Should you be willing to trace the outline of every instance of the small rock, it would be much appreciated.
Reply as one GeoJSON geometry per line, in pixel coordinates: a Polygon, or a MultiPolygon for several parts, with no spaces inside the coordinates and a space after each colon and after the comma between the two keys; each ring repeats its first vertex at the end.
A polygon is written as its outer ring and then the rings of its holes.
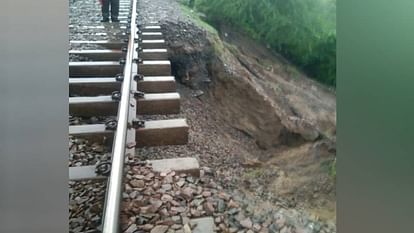
{"type": "Polygon", "coordinates": [[[171,218],[174,222],[179,223],[181,222],[181,217],[176,215],[177,216],[172,216],[171,218]]]}
{"type": "Polygon", "coordinates": [[[130,193],[129,196],[131,199],[135,199],[137,197],[138,193],[137,191],[134,191],[130,193]]]}
{"type": "Polygon", "coordinates": [[[194,178],[191,176],[189,176],[186,178],[187,182],[192,183],[194,182],[194,178]]]}
{"type": "Polygon", "coordinates": [[[289,228],[285,226],[286,227],[283,227],[280,231],[280,233],[291,233],[291,232],[290,228],[289,228]]]}
{"type": "Polygon", "coordinates": [[[204,209],[208,215],[212,215],[213,214],[215,209],[212,203],[210,202],[206,202],[204,205],[204,209]]]}
{"type": "Polygon", "coordinates": [[[193,189],[188,187],[181,190],[181,196],[182,196],[187,199],[189,200],[190,199],[193,197],[193,189]]]}
{"type": "Polygon", "coordinates": [[[218,194],[219,198],[226,200],[227,201],[231,200],[230,199],[230,196],[227,194],[223,192],[221,192],[218,194]]]}
{"type": "Polygon", "coordinates": [[[205,192],[202,192],[203,197],[207,197],[211,196],[211,192],[207,191],[203,191],[205,192]]]}
{"type": "Polygon", "coordinates": [[[165,202],[169,202],[173,200],[173,197],[167,194],[164,194],[161,198],[162,201],[165,202]]]}
{"type": "Polygon", "coordinates": [[[190,212],[193,217],[200,217],[201,215],[200,211],[199,211],[196,209],[191,209],[190,212]]]}
{"type": "Polygon", "coordinates": [[[203,95],[205,93],[201,90],[197,90],[193,93],[193,97],[199,97],[203,95]]]}
{"type": "Polygon", "coordinates": [[[279,233],[278,228],[276,224],[271,224],[268,229],[269,231],[269,233],[278,233],[278,231],[279,233]]]}
{"type": "Polygon", "coordinates": [[[253,229],[255,232],[259,232],[261,229],[261,228],[260,224],[256,223],[254,224],[253,225],[253,229]]]}
{"type": "Polygon", "coordinates": [[[218,212],[222,213],[223,211],[224,213],[225,208],[225,204],[223,200],[219,199],[217,204],[218,212]]]}
{"type": "Polygon", "coordinates": [[[151,233],[165,233],[168,229],[170,227],[163,225],[157,225],[159,226],[155,226],[151,231],[151,233]]]}
{"type": "Polygon", "coordinates": [[[165,217],[169,216],[169,213],[167,209],[165,208],[164,208],[160,210],[159,213],[161,216],[165,217]]]}
{"type": "Polygon", "coordinates": [[[164,184],[163,186],[162,184],[162,189],[166,191],[172,190],[170,189],[172,188],[171,184],[164,184]]]}
{"type": "Polygon", "coordinates": [[[216,217],[214,221],[215,221],[216,224],[219,224],[221,222],[221,218],[220,217],[216,217]]]}
{"type": "Polygon", "coordinates": [[[163,202],[161,200],[155,199],[151,199],[150,202],[155,210],[157,210],[162,206],[163,202]]]}
{"type": "Polygon", "coordinates": [[[239,211],[239,209],[235,208],[233,208],[229,210],[228,213],[228,214],[233,215],[237,214],[239,211]]]}
{"type": "Polygon", "coordinates": [[[185,224],[189,224],[190,223],[190,219],[187,217],[182,217],[182,222],[185,226],[185,224]]]}
{"type": "Polygon", "coordinates": [[[140,180],[145,178],[145,176],[141,175],[134,175],[133,177],[140,180]]]}
{"type": "Polygon", "coordinates": [[[150,231],[154,226],[151,224],[145,224],[145,225],[138,227],[141,229],[146,231],[150,231]]]}
{"type": "Polygon", "coordinates": [[[232,200],[230,200],[228,204],[228,207],[231,208],[238,208],[239,206],[237,203],[232,200]]]}
{"type": "Polygon", "coordinates": [[[129,183],[133,186],[131,187],[140,188],[144,188],[145,186],[145,182],[142,180],[133,180],[129,183]]]}
{"type": "Polygon", "coordinates": [[[260,231],[259,233],[269,233],[269,229],[265,227],[263,227],[260,231]]]}
{"type": "Polygon", "coordinates": [[[232,233],[236,233],[238,230],[239,229],[235,227],[231,227],[230,229],[229,227],[229,232],[232,233]]]}
{"type": "Polygon", "coordinates": [[[192,231],[189,225],[190,224],[185,224],[183,228],[184,233],[192,233],[192,231]]]}
{"type": "Polygon", "coordinates": [[[179,213],[185,212],[186,208],[184,207],[172,207],[171,210],[172,211],[179,213]]]}
{"type": "Polygon", "coordinates": [[[240,220],[240,225],[244,227],[249,229],[252,228],[253,224],[251,220],[249,219],[251,218],[247,218],[245,219],[241,221],[240,220]]]}
{"type": "Polygon", "coordinates": [[[165,177],[163,181],[165,184],[171,184],[173,181],[173,177],[169,175],[165,177]]]}
{"type": "Polygon", "coordinates": [[[132,224],[132,225],[128,227],[128,229],[124,232],[127,233],[132,233],[136,231],[137,229],[137,225],[136,224],[132,224]]]}
{"type": "Polygon", "coordinates": [[[172,229],[176,230],[181,229],[182,226],[179,224],[175,224],[171,226],[171,230],[172,229]]]}
{"type": "Polygon", "coordinates": [[[185,181],[183,180],[181,180],[177,182],[177,184],[180,188],[181,187],[185,184],[185,181]]]}

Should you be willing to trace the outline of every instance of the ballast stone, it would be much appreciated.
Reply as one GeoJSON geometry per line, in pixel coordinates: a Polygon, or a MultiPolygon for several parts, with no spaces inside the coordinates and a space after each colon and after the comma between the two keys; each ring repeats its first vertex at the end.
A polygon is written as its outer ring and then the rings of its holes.
{"type": "Polygon", "coordinates": [[[184,158],[165,159],[159,160],[149,160],[148,163],[152,165],[151,166],[155,172],[159,173],[163,172],[174,171],[177,173],[184,173],[189,174],[195,177],[199,177],[200,175],[200,167],[198,162],[196,158],[186,157],[184,158]]]}
{"type": "Polygon", "coordinates": [[[190,219],[191,224],[195,224],[196,226],[192,231],[192,233],[211,233],[215,232],[214,229],[214,221],[212,217],[204,217],[202,218],[190,219]]]}

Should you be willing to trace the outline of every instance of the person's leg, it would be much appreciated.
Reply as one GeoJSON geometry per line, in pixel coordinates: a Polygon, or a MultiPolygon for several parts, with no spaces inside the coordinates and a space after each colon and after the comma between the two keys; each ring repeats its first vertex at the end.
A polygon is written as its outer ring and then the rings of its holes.
{"type": "Polygon", "coordinates": [[[102,3],[102,12],[103,20],[101,21],[105,22],[109,21],[109,9],[110,1],[112,0],[103,0],[102,3]]]}
{"type": "Polygon", "coordinates": [[[111,0],[111,18],[112,22],[119,22],[118,18],[119,10],[119,0],[111,0]]]}

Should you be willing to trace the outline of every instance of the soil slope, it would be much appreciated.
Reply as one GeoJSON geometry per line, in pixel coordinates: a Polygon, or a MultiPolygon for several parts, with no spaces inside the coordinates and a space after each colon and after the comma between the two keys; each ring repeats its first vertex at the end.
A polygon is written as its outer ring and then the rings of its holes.
{"type": "Polygon", "coordinates": [[[190,126],[190,141],[188,145],[180,147],[169,147],[139,150],[138,154],[144,158],[151,157],[163,158],[182,156],[192,156],[198,158],[203,166],[211,167],[222,185],[250,202],[269,202],[273,205],[308,213],[325,221],[335,222],[335,181],[331,174],[331,166],[336,156],[336,97],[334,91],[310,79],[281,57],[268,51],[266,47],[255,42],[233,29],[223,26],[217,31],[199,19],[199,15],[181,6],[175,0],[141,0],[142,22],[149,22],[149,12],[158,19],[164,28],[175,77],[183,84],[179,88],[182,99],[182,116],[188,119],[190,126]]]}

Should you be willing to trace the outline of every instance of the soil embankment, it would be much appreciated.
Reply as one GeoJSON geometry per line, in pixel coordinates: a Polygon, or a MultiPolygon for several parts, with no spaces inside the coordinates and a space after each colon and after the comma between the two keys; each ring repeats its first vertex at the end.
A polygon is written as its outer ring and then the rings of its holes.
{"type": "Polygon", "coordinates": [[[218,32],[199,20],[197,15],[187,9],[181,9],[176,1],[143,1],[142,7],[152,10],[143,10],[143,21],[147,20],[145,13],[157,11],[162,26],[166,29],[165,34],[176,79],[183,84],[179,87],[182,98],[182,115],[188,119],[191,128],[189,145],[177,148],[163,148],[158,151],[144,149],[139,152],[141,156],[157,154],[160,158],[179,156],[190,156],[197,157],[202,165],[213,169],[214,174],[223,185],[248,200],[255,199],[265,202],[269,201],[273,205],[308,212],[318,218],[329,221],[335,221],[335,183],[331,171],[336,152],[336,97],[334,91],[308,78],[282,58],[268,51],[266,47],[250,40],[242,34],[223,25],[218,32]]]}

